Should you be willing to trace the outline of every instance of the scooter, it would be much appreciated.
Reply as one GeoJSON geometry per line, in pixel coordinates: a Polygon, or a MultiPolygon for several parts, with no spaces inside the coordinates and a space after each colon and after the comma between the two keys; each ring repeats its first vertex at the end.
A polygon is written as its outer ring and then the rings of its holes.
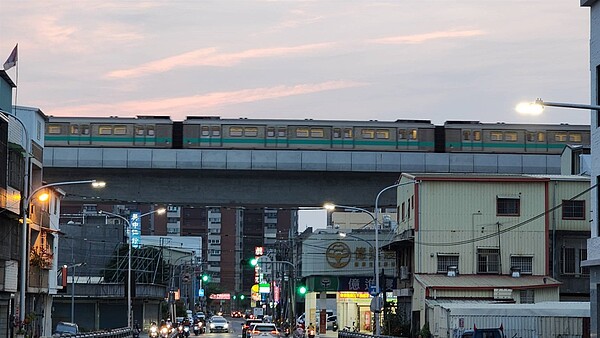
{"type": "Polygon", "coordinates": [[[309,329],[308,332],[308,338],[315,338],[315,330],[313,329],[309,329]]]}
{"type": "Polygon", "coordinates": [[[203,322],[201,321],[199,321],[194,324],[193,329],[194,335],[197,336],[201,333],[204,333],[205,331],[204,327],[203,326],[203,322]]]}
{"type": "Polygon", "coordinates": [[[332,331],[334,331],[334,332],[338,330],[338,326],[337,322],[333,322],[332,327],[332,331]]]}
{"type": "Polygon", "coordinates": [[[170,332],[170,331],[169,327],[166,326],[162,326],[160,330],[160,338],[169,338],[170,332]]]}
{"type": "Polygon", "coordinates": [[[159,333],[158,331],[158,327],[156,325],[152,325],[149,330],[148,333],[149,338],[157,338],[159,333]]]}

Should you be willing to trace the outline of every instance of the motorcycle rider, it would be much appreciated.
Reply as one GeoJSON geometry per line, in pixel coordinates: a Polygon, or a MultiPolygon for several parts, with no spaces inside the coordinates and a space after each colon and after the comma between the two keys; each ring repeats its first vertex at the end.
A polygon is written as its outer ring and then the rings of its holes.
{"type": "Polygon", "coordinates": [[[141,331],[138,321],[136,320],[133,327],[132,334],[133,338],[138,338],[141,331]]]}
{"type": "Polygon", "coordinates": [[[150,327],[148,331],[148,335],[150,338],[154,338],[158,337],[159,331],[158,332],[158,327],[155,321],[151,322],[150,327]]]}
{"type": "Polygon", "coordinates": [[[310,323],[307,329],[308,338],[314,338],[316,333],[315,332],[315,325],[314,327],[313,323],[310,323]]]}

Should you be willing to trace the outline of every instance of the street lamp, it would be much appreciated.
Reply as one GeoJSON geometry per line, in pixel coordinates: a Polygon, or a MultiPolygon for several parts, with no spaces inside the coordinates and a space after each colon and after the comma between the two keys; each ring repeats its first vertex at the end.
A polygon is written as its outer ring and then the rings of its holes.
{"type": "Polygon", "coordinates": [[[86,265],[85,261],[80,263],[78,263],[70,265],[63,265],[63,268],[67,270],[67,272],[69,268],[73,268],[73,272],[71,276],[71,322],[74,323],[74,299],[75,291],[74,293],[75,287],[75,279],[74,281],[75,275],[75,268],[77,267],[86,265]]]}
{"type": "Polygon", "coordinates": [[[543,111],[546,106],[553,107],[569,108],[573,109],[596,110],[600,110],[600,105],[575,104],[571,103],[546,102],[539,98],[538,98],[533,102],[528,102],[520,103],[515,107],[516,111],[523,114],[536,115],[540,115],[543,111]]]}
{"type": "MultiPolygon", "coordinates": [[[[101,210],[97,213],[101,214],[105,214],[109,216],[116,217],[123,220],[127,224],[128,244],[128,260],[127,283],[127,293],[128,291],[127,299],[127,303],[128,327],[132,327],[132,313],[131,280],[131,270],[132,264],[131,260],[132,244],[132,239],[131,237],[132,233],[131,224],[129,220],[125,217],[111,212],[101,210]]],[[[155,213],[159,214],[163,214],[166,210],[165,208],[161,208],[139,215],[140,220],[144,216],[150,215],[155,213]]]]}
{"type": "Polygon", "coordinates": [[[23,221],[21,230],[22,234],[21,239],[22,244],[21,249],[21,263],[20,272],[21,276],[20,285],[20,290],[19,319],[22,323],[25,317],[25,299],[26,289],[27,259],[28,247],[27,243],[28,227],[28,220],[31,198],[38,192],[43,189],[58,186],[80,184],[90,184],[95,188],[103,188],[107,183],[94,180],[83,180],[81,181],[70,181],[53,183],[40,186],[25,197],[23,204],[23,221]]]}
{"type": "MultiPolygon", "coordinates": [[[[278,260],[272,260],[270,262],[272,268],[275,263],[278,263],[290,265],[292,273],[291,284],[292,284],[290,288],[291,292],[291,306],[290,317],[295,319],[295,312],[296,300],[295,296],[296,288],[295,283],[296,285],[296,266],[292,263],[288,261],[278,260]]],[[[259,256],[251,260],[251,265],[254,266],[259,265],[261,257],[262,258],[266,256],[259,256]]],[[[273,268],[271,270],[271,274],[274,276],[273,268]]]]}
{"type": "MultiPolygon", "coordinates": [[[[172,290],[173,291],[174,290],[175,268],[177,266],[178,266],[176,263],[181,260],[187,258],[192,258],[194,254],[194,252],[190,253],[176,259],[173,263],[168,262],[171,266],[171,272],[169,296],[169,303],[171,299],[172,290]]],[[[175,322],[176,314],[174,309],[175,305],[174,303],[175,299],[173,299],[173,303],[169,305],[169,311],[171,316],[170,316],[172,321],[175,322]]],[[[203,274],[202,279],[204,282],[208,281],[208,276],[204,275],[203,274]],[[206,279],[203,277],[207,277],[206,279]]],[[[179,285],[181,288],[181,279],[179,285]]]]}

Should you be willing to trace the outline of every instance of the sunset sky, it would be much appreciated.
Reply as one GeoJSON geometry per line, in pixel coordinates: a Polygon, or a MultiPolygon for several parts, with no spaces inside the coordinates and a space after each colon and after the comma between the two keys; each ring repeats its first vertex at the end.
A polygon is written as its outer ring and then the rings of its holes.
{"type": "MultiPolygon", "coordinates": [[[[19,47],[17,104],[41,108],[49,116],[110,116],[167,115],[178,122],[188,116],[208,115],[225,117],[370,120],[427,119],[437,124],[452,120],[589,124],[588,112],[550,109],[541,117],[523,117],[513,111],[517,102],[539,98],[557,102],[590,103],[589,46],[589,9],[580,7],[579,0],[419,0],[373,1],[330,0],[300,1],[204,0],[138,1],[32,1],[0,0],[0,63],[4,62],[17,42],[19,47]]],[[[7,72],[17,82],[17,67],[7,72]]]]}

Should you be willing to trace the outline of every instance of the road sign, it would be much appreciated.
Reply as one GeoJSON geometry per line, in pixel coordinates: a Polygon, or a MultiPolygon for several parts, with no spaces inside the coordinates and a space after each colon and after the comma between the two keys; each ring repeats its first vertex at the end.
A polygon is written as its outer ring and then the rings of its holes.
{"type": "Polygon", "coordinates": [[[203,297],[205,296],[205,292],[203,288],[200,288],[198,291],[198,297],[203,297]]]}
{"type": "Polygon", "coordinates": [[[377,296],[378,294],[376,287],[377,286],[371,285],[369,287],[369,294],[372,296],[377,296]]]}
{"type": "Polygon", "coordinates": [[[381,312],[381,310],[383,306],[383,299],[380,297],[375,297],[371,299],[370,310],[373,312],[381,312]]]}

